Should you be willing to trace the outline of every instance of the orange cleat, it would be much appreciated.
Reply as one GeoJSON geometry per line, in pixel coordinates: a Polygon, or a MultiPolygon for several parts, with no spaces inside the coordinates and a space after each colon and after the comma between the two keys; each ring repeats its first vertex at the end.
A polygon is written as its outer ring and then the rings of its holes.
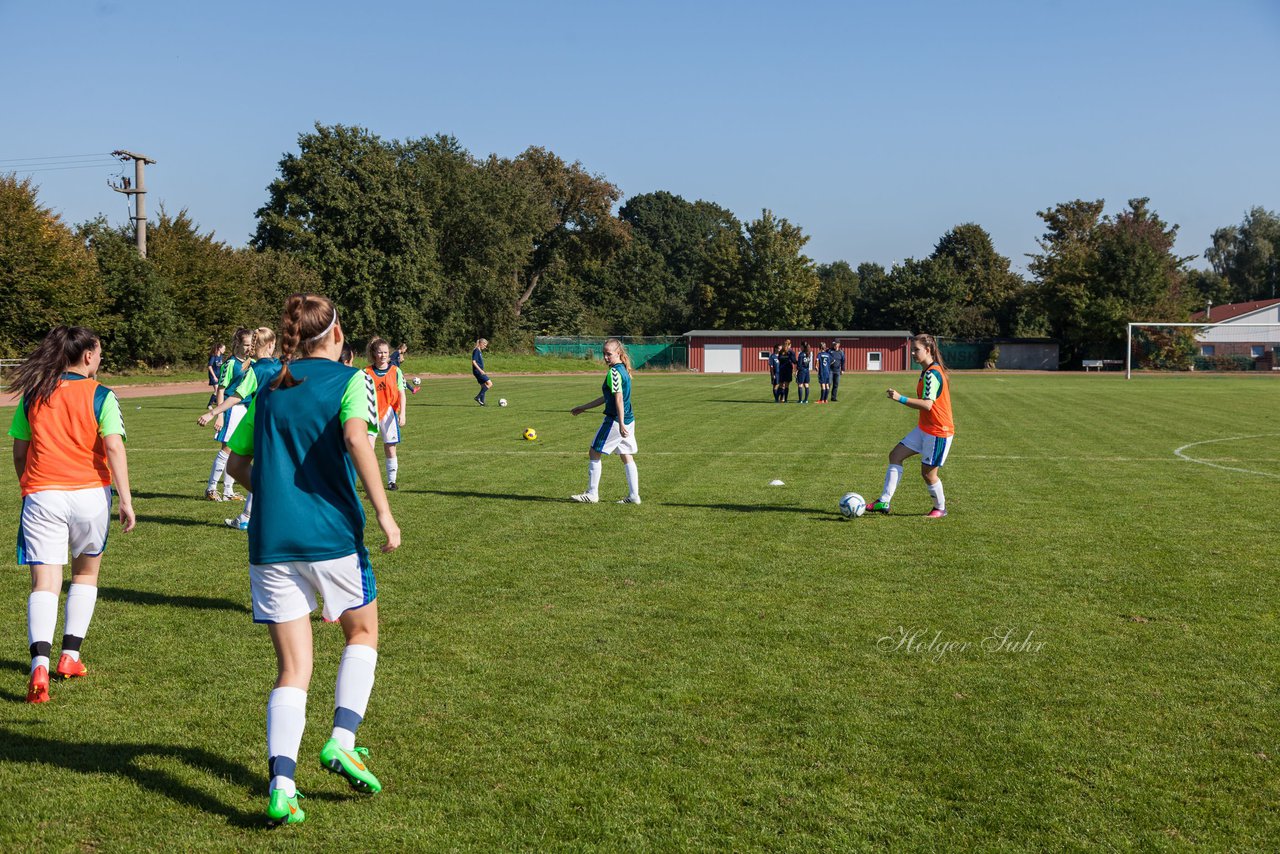
{"type": "Polygon", "coordinates": [[[27,703],[45,703],[50,700],[49,691],[49,674],[46,666],[42,665],[35,668],[31,674],[28,687],[27,698],[27,703]]]}
{"type": "Polygon", "coordinates": [[[88,672],[87,668],[81,660],[73,659],[67,654],[63,653],[61,656],[56,668],[56,673],[63,678],[70,678],[86,676],[88,672]]]}

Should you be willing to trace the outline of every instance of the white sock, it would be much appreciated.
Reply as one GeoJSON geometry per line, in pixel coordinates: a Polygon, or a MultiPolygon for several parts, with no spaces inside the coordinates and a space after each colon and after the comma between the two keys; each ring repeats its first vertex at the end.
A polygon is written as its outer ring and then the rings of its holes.
{"type": "Polygon", "coordinates": [[[31,663],[32,670],[39,666],[49,667],[49,654],[54,634],[57,615],[59,597],[56,593],[45,591],[33,591],[28,598],[28,635],[32,658],[31,663]]]}
{"type": "Polygon", "coordinates": [[[398,470],[398,458],[388,457],[385,462],[388,480],[388,483],[395,483],[396,481],[398,470]]]}
{"type": "Polygon", "coordinates": [[[885,475],[884,486],[879,500],[886,503],[890,502],[896,490],[901,477],[903,473],[903,466],[895,464],[890,464],[885,475]]]}
{"type": "Polygon", "coordinates": [[[588,483],[587,494],[597,496],[602,469],[602,460],[590,460],[588,467],[588,483]]]}
{"type": "Polygon", "coordinates": [[[65,608],[65,620],[62,652],[76,660],[80,660],[79,643],[86,635],[94,610],[98,593],[98,589],[96,585],[74,583],[70,585],[65,608]],[[74,646],[74,649],[68,649],[69,644],[74,646]]]}
{"type": "Polygon", "coordinates": [[[355,733],[365,714],[373,685],[377,659],[377,649],[363,645],[348,645],[344,650],[339,667],[335,691],[335,707],[332,737],[337,739],[344,749],[351,750],[355,748],[355,733]]]}
{"type": "Polygon", "coordinates": [[[629,493],[629,497],[634,498],[639,498],[639,482],[637,465],[634,460],[624,465],[629,493]]]}
{"type": "Polygon", "coordinates": [[[216,455],[213,463],[206,491],[214,491],[219,480],[224,475],[229,455],[229,450],[220,450],[216,455]]]}
{"type": "Polygon", "coordinates": [[[238,521],[248,522],[250,520],[251,516],[253,501],[253,493],[248,493],[246,497],[244,509],[241,514],[237,517],[238,521]]]}
{"type": "Polygon", "coordinates": [[[940,510],[945,510],[945,501],[943,485],[940,480],[932,484],[926,483],[926,487],[933,500],[934,508],[940,510]]]}
{"type": "Polygon", "coordinates": [[[269,790],[284,789],[286,796],[291,797],[296,794],[295,774],[298,754],[306,720],[306,692],[296,687],[281,687],[273,690],[269,695],[267,714],[267,746],[270,780],[269,790]]]}
{"type": "Polygon", "coordinates": [[[231,496],[234,492],[234,487],[236,483],[235,479],[228,473],[224,473],[223,480],[223,492],[225,496],[231,496]]]}

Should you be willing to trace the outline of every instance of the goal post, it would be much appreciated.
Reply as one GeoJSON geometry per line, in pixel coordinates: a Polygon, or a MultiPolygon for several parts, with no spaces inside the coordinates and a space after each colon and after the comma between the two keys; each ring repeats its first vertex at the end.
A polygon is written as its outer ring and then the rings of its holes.
{"type": "Polygon", "coordinates": [[[1134,371],[1280,371],[1280,323],[1213,322],[1191,323],[1129,322],[1127,326],[1125,361],[1125,378],[1131,379],[1134,371]]]}

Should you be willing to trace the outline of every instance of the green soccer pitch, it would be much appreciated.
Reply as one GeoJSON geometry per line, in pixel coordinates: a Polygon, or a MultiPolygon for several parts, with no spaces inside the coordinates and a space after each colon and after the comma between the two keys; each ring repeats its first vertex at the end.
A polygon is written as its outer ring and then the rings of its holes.
{"type": "MultiPolygon", "coordinates": [[[[626,489],[620,461],[605,459],[599,506],[566,501],[585,486],[586,454],[600,411],[571,418],[567,409],[598,396],[601,376],[496,377],[487,408],[475,406],[471,379],[429,380],[411,402],[394,507],[404,547],[375,561],[383,630],[376,685],[359,739],[386,788],[373,798],[355,795],[315,761],[329,730],[341,632],[315,619],[317,658],[298,773],[306,824],[266,830],[265,702],[276,668],[266,629],[250,622],[245,535],[222,527],[233,506],[201,500],[215,445],[194,424],[206,395],[123,400],[138,529],[124,537],[113,524],[96,614],[83,650],[90,676],[54,686],[48,706],[25,705],[27,572],[0,573],[0,850],[246,849],[269,843],[330,852],[350,838],[363,850],[1066,850],[1090,848],[1267,849],[1280,837],[1280,724],[1277,715],[1277,496],[1280,485],[1280,385],[1268,377],[1149,377],[955,374],[952,384],[958,436],[943,473],[950,516],[932,521],[918,466],[909,462],[890,515],[841,520],[836,501],[846,490],[877,497],[889,449],[914,426],[914,414],[883,397],[887,384],[914,394],[915,375],[845,375],[836,405],[772,404],[766,377],[640,374],[635,382],[642,506],[616,506],[626,489]]],[[[11,465],[0,470],[0,540],[14,543],[20,502],[11,465]]]]}

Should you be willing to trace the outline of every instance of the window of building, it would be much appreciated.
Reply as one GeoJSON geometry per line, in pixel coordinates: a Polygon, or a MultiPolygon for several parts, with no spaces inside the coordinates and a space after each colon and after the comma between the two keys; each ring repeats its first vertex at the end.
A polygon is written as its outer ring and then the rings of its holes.
{"type": "Polygon", "coordinates": [[[1201,356],[1213,356],[1215,353],[1215,345],[1201,345],[1201,356]]]}
{"type": "Polygon", "coordinates": [[[1262,345],[1252,345],[1250,351],[1251,357],[1256,359],[1263,357],[1266,348],[1262,345]]]}

